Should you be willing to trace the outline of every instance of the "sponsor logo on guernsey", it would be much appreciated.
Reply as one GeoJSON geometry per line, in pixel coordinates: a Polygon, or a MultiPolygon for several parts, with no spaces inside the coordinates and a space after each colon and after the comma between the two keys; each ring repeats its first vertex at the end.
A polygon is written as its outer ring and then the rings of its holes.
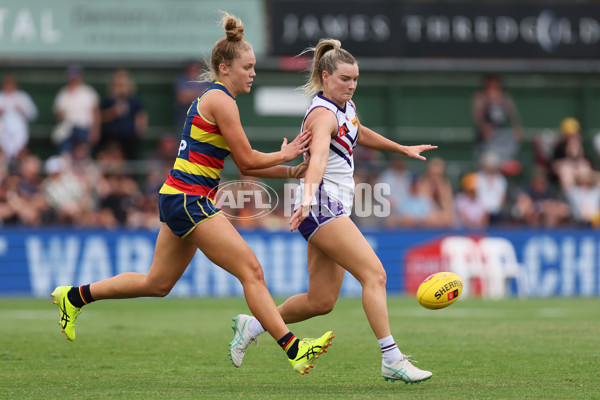
{"type": "Polygon", "coordinates": [[[353,126],[358,126],[358,119],[356,116],[352,119],[351,123],[352,121],[353,126]]]}
{"type": "Polygon", "coordinates": [[[462,281],[458,280],[455,280],[448,283],[443,286],[437,291],[434,293],[435,298],[439,300],[444,294],[451,291],[456,294],[451,297],[448,294],[448,300],[450,300],[455,297],[458,296],[458,291],[460,287],[461,289],[463,285],[462,281]]]}
{"type": "Polygon", "coordinates": [[[345,122],[344,124],[339,127],[338,133],[338,137],[342,137],[348,133],[349,132],[349,128],[347,126],[345,122]]]}

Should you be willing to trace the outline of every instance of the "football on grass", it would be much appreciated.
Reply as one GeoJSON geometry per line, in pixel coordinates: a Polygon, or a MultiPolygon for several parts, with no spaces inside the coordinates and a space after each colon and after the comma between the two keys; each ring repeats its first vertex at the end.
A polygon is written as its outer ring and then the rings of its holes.
{"type": "Polygon", "coordinates": [[[439,309],[444,308],[450,305],[458,299],[462,291],[463,283],[461,279],[457,274],[450,272],[438,272],[427,277],[420,285],[417,292],[417,299],[422,306],[429,309],[439,309]]]}

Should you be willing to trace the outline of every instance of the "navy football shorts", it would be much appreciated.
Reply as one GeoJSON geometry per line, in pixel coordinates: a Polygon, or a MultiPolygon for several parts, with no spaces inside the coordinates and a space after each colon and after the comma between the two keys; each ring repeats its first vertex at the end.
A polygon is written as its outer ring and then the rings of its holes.
{"type": "Polygon", "coordinates": [[[183,194],[159,194],[158,202],[160,221],[164,223],[179,237],[184,238],[192,232],[197,225],[221,212],[221,210],[215,206],[211,200],[207,197],[182,193],[183,194]]]}

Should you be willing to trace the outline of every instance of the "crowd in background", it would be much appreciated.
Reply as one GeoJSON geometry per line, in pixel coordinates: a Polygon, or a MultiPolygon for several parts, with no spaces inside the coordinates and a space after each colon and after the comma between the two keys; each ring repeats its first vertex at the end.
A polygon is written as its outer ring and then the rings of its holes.
{"type": "MultiPolygon", "coordinates": [[[[0,226],[36,226],[59,225],[114,228],[119,227],[156,229],[159,225],[157,203],[158,190],[164,181],[178,151],[178,138],[171,136],[159,140],[156,151],[144,165],[149,166],[143,175],[134,174],[130,165],[140,159],[139,148],[149,121],[142,100],[137,97],[133,79],[127,70],[114,71],[107,92],[102,97],[84,81],[82,68],[75,65],[68,68],[66,84],[57,94],[52,108],[56,123],[50,137],[56,148],[56,154],[42,161],[28,146],[30,122],[36,118],[38,110],[30,96],[19,88],[18,77],[12,74],[4,75],[0,92],[0,226]]],[[[388,158],[379,152],[358,147],[355,154],[355,181],[360,183],[389,185],[389,216],[381,217],[375,212],[352,216],[359,225],[383,227],[480,228],[511,225],[539,227],[600,226],[600,182],[598,168],[594,163],[600,153],[600,135],[591,149],[584,149],[580,123],[574,118],[565,116],[555,134],[539,134],[534,139],[535,160],[519,160],[519,151],[524,137],[518,109],[496,75],[485,77],[482,88],[473,95],[471,112],[475,129],[472,170],[463,171],[459,184],[453,185],[447,175],[447,165],[443,159],[430,155],[422,174],[411,171],[406,159],[395,154],[388,158]],[[515,183],[514,177],[521,177],[527,184],[515,183]]],[[[180,130],[190,104],[207,86],[194,81],[202,69],[201,63],[191,62],[174,82],[174,127],[180,130]]],[[[281,229],[287,227],[289,217],[279,208],[265,217],[234,219],[233,223],[243,228],[281,229]]],[[[373,198],[365,200],[362,192],[356,199],[372,207],[382,206],[373,198]]],[[[238,209],[235,213],[251,215],[250,210],[238,209]]]]}

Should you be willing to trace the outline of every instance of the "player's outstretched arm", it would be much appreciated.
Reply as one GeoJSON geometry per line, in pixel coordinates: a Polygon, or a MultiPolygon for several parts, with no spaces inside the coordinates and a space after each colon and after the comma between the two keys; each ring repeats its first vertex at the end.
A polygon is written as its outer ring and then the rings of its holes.
{"type": "Polygon", "coordinates": [[[308,166],[308,162],[304,161],[302,163],[295,165],[283,165],[260,169],[250,169],[244,171],[244,175],[257,177],[262,178],[278,179],[297,178],[303,178],[305,175],[308,166]]]}
{"type": "Polygon", "coordinates": [[[359,124],[358,143],[360,145],[378,150],[386,151],[404,154],[408,157],[426,161],[426,158],[421,155],[422,152],[439,148],[438,146],[427,144],[412,146],[404,146],[384,137],[365,126],[359,124]]]}
{"type": "Polygon", "coordinates": [[[310,132],[306,130],[299,134],[293,141],[289,143],[284,139],[280,151],[271,153],[263,153],[253,149],[242,127],[237,106],[234,101],[223,93],[208,93],[207,96],[211,95],[207,115],[208,118],[212,118],[217,124],[230,149],[232,158],[242,174],[246,174],[246,171],[252,169],[262,169],[272,167],[292,160],[305,152],[311,141],[311,137],[310,132]]]}

